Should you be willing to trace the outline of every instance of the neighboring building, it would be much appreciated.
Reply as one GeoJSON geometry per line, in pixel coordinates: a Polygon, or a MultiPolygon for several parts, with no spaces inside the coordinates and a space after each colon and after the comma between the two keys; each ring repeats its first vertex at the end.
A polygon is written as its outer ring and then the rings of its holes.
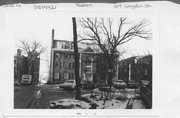
{"type": "Polygon", "coordinates": [[[39,82],[39,77],[40,63],[40,58],[37,58],[35,61],[33,72],[33,76],[32,76],[34,81],[33,82],[32,84],[37,85],[39,82]]]}
{"type": "Polygon", "coordinates": [[[17,53],[14,57],[14,79],[18,81],[19,82],[20,82],[22,74],[22,66],[23,58],[21,54],[21,50],[19,49],[18,48],[17,53]]]}
{"type": "MultiPolygon", "coordinates": [[[[21,50],[19,49],[18,48],[17,53],[14,57],[14,79],[18,81],[19,82],[21,82],[22,75],[24,74],[28,74],[29,70],[28,63],[28,57],[26,57],[23,55],[21,55],[21,50]]],[[[40,62],[40,58],[37,58],[34,65],[35,65],[33,69],[33,75],[32,75],[34,82],[33,80],[33,84],[37,84],[39,80],[39,74],[40,62]]]]}
{"type": "Polygon", "coordinates": [[[135,72],[136,74],[135,70],[136,72],[135,65],[135,61],[136,57],[131,57],[120,61],[119,64],[118,79],[124,80],[125,81],[132,80],[136,80],[135,72]]]}
{"type": "Polygon", "coordinates": [[[137,81],[144,80],[152,80],[152,55],[148,55],[146,56],[138,56],[132,57],[122,60],[119,62],[118,79],[119,79],[123,80],[127,82],[129,80],[133,80],[137,81]]]}
{"type": "Polygon", "coordinates": [[[136,63],[137,63],[137,67],[138,69],[137,73],[137,77],[141,79],[139,80],[145,80],[152,81],[152,55],[148,55],[143,57],[139,59],[138,59],[136,63]]]}

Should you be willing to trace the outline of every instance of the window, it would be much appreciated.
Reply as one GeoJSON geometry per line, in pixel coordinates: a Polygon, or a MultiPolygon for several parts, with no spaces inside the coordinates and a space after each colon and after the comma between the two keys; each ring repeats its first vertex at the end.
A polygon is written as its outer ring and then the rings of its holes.
{"type": "Polygon", "coordinates": [[[62,58],[62,54],[59,54],[59,58],[62,58]]]}
{"type": "Polygon", "coordinates": [[[64,73],[59,73],[59,79],[64,79],[64,73]]]}
{"type": "Polygon", "coordinates": [[[59,68],[61,68],[61,61],[59,64],[59,68]]]}
{"type": "Polygon", "coordinates": [[[54,42],[53,40],[53,48],[57,48],[57,42],[54,42]]]}
{"type": "Polygon", "coordinates": [[[91,66],[91,62],[86,62],[86,66],[91,66]]]}
{"type": "Polygon", "coordinates": [[[85,70],[87,73],[91,73],[91,67],[86,67],[85,70]]]}
{"type": "Polygon", "coordinates": [[[62,49],[70,49],[70,46],[65,44],[62,44],[62,49]]]}
{"type": "Polygon", "coordinates": [[[64,45],[62,45],[62,49],[64,49],[64,45]]]}
{"type": "Polygon", "coordinates": [[[124,72],[127,72],[127,69],[125,67],[124,72]]]}
{"type": "Polygon", "coordinates": [[[71,53],[70,58],[74,58],[74,55],[72,54],[71,53]]]}
{"type": "Polygon", "coordinates": [[[146,68],[145,67],[144,74],[145,75],[147,76],[148,74],[148,69],[146,68]]]}
{"type": "Polygon", "coordinates": [[[149,64],[149,62],[147,61],[145,61],[145,64],[149,64]]]}
{"type": "Polygon", "coordinates": [[[56,54],[56,58],[59,58],[59,54],[56,54]]]}
{"type": "Polygon", "coordinates": [[[74,49],[74,45],[72,43],[71,45],[71,49],[74,49]]]}
{"type": "Polygon", "coordinates": [[[59,73],[55,73],[54,77],[55,79],[59,79],[59,73]]]}
{"type": "Polygon", "coordinates": [[[70,79],[75,79],[73,78],[74,74],[72,73],[68,73],[69,75],[68,74],[69,78],[70,79]]]}
{"type": "Polygon", "coordinates": [[[59,67],[59,63],[57,62],[56,61],[55,67],[59,67]]]}
{"type": "Polygon", "coordinates": [[[71,63],[69,63],[69,70],[71,67],[71,63]]]}
{"type": "Polygon", "coordinates": [[[63,69],[65,66],[65,61],[63,64],[63,69]]]}
{"type": "Polygon", "coordinates": [[[69,46],[67,45],[66,44],[64,48],[66,49],[69,49],[69,46]]]}
{"type": "Polygon", "coordinates": [[[68,59],[69,55],[68,54],[64,54],[64,59],[68,59]]]}

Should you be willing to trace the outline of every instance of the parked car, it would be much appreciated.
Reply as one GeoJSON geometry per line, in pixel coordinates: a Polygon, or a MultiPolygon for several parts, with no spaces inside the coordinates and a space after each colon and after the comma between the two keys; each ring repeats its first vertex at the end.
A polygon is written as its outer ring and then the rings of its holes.
{"type": "Polygon", "coordinates": [[[140,92],[142,100],[146,103],[148,108],[152,108],[152,83],[150,80],[147,84],[147,80],[146,82],[141,81],[140,88],[140,92]]]}
{"type": "Polygon", "coordinates": [[[137,81],[133,80],[128,80],[127,83],[127,87],[130,88],[138,88],[139,84],[137,81]]]}
{"type": "Polygon", "coordinates": [[[21,84],[17,81],[19,80],[14,80],[14,84],[15,86],[19,86],[21,84]]]}
{"type": "Polygon", "coordinates": [[[107,87],[107,85],[108,85],[106,80],[101,80],[97,82],[95,86],[99,88],[103,87],[107,87]]]}
{"type": "Polygon", "coordinates": [[[114,83],[114,87],[117,89],[123,89],[127,87],[127,84],[122,80],[115,80],[114,83]]]}
{"type": "Polygon", "coordinates": [[[65,90],[72,89],[70,90],[75,89],[76,85],[76,84],[75,80],[66,80],[64,83],[59,85],[59,88],[63,88],[65,90]]]}
{"type": "Polygon", "coordinates": [[[85,81],[85,80],[81,82],[81,85],[83,89],[92,89],[96,87],[96,85],[92,82],[94,81],[85,81]]]}
{"type": "Polygon", "coordinates": [[[32,75],[22,75],[21,84],[24,85],[28,85],[26,84],[30,85],[32,81],[32,75]]]}

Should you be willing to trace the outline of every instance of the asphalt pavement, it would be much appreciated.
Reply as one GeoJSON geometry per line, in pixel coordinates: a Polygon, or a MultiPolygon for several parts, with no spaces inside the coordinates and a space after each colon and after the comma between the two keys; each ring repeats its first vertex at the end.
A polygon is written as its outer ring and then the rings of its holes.
{"type": "MultiPolygon", "coordinates": [[[[49,106],[49,102],[55,100],[70,98],[74,98],[75,94],[75,90],[71,91],[65,91],[61,89],[56,85],[43,85],[41,86],[15,86],[14,93],[14,108],[17,109],[47,109],[49,106]]],[[[91,90],[83,90],[82,89],[81,94],[86,94],[92,92],[91,90]]]]}
{"type": "Polygon", "coordinates": [[[14,91],[14,107],[15,109],[19,109],[28,108],[34,99],[35,99],[37,88],[33,86],[15,86],[14,91]]]}
{"type": "MultiPolygon", "coordinates": [[[[65,91],[61,88],[58,87],[58,85],[40,85],[38,86],[15,86],[14,89],[14,108],[17,109],[48,109],[50,101],[53,101],[63,99],[69,99],[67,98],[73,99],[75,96],[75,90],[69,91],[65,91]]],[[[124,92],[127,94],[128,98],[134,98],[134,94],[136,97],[136,92],[138,96],[139,95],[139,91],[137,91],[134,89],[126,89],[126,91],[122,91],[122,90],[117,93],[121,93],[124,92]]],[[[93,92],[96,93],[94,90],[86,90],[82,89],[81,91],[81,95],[91,93],[93,92]]]]}

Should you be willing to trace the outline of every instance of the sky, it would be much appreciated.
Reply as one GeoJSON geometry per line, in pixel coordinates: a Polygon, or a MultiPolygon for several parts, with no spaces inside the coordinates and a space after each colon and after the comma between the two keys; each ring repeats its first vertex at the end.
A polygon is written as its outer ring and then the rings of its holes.
{"type": "MultiPolygon", "coordinates": [[[[19,45],[19,40],[25,39],[30,41],[35,40],[40,41],[43,45],[47,47],[47,51],[40,56],[41,61],[40,62],[40,78],[47,78],[49,70],[48,71],[48,66],[50,58],[51,36],[52,38],[52,29],[55,29],[55,39],[62,40],[73,40],[72,19],[72,17],[67,16],[63,14],[53,13],[53,14],[38,12],[34,13],[34,12],[27,13],[27,12],[17,12],[15,13],[7,14],[6,19],[6,24],[7,28],[6,31],[7,37],[8,39],[12,39],[15,41],[14,44],[14,54],[16,54],[16,51],[19,45]]],[[[131,56],[142,55],[148,54],[150,52],[152,55],[152,40],[148,41],[136,38],[135,39],[120,47],[117,49],[123,49],[127,50],[127,53],[123,55],[123,58],[127,58],[131,56]]],[[[128,17],[129,21],[134,21],[143,20],[140,18],[136,18],[128,17]]],[[[81,29],[79,24],[76,26],[80,29],[81,29]]],[[[119,17],[116,17],[112,19],[115,19],[119,17]]],[[[149,28],[152,28],[150,24],[149,28]]],[[[151,22],[151,19],[148,20],[151,22]]]]}

